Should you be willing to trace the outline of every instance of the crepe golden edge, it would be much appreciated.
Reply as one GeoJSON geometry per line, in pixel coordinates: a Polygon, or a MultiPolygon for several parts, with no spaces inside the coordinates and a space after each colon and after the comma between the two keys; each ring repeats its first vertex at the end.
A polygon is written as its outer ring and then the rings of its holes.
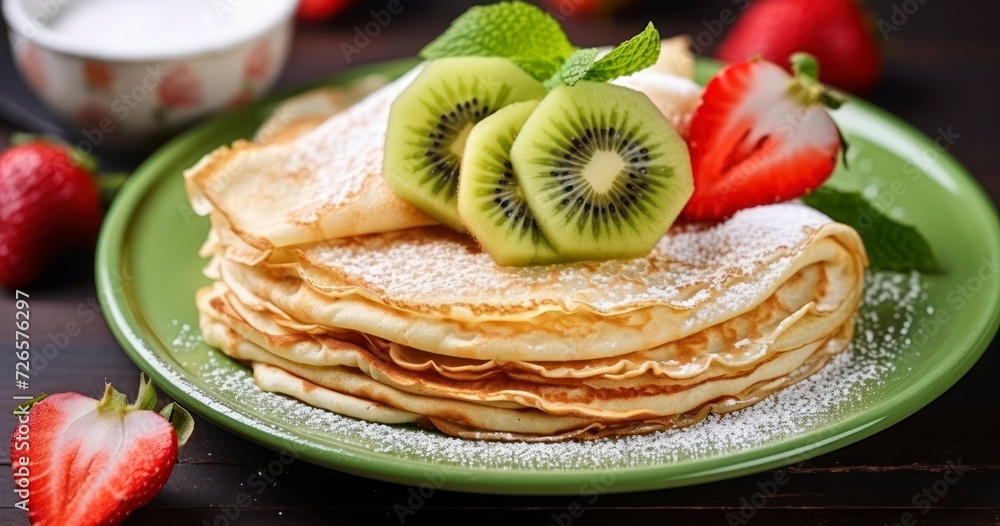
{"type": "MultiPolygon", "coordinates": [[[[777,346],[747,362],[710,361],[692,374],[673,375],[645,366],[604,371],[575,369],[564,362],[552,369],[527,361],[512,369],[509,364],[460,362],[452,368],[435,363],[428,367],[406,368],[399,363],[387,368],[400,344],[352,329],[305,322],[260,298],[235,293],[224,280],[198,293],[205,340],[238,360],[251,363],[261,389],[292,395],[321,407],[359,414],[356,410],[343,408],[344,402],[331,402],[329,393],[318,399],[316,387],[351,397],[355,404],[374,404],[399,411],[393,419],[436,428],[454,436],[484,439],[549,441],[641,433],[689,425],[712,413],[743,408],[819,369],[832,354],[846,349],[860,296],[865,258],[857,233],[831,223],[814,232],[807,245],[827,238],[850,244],[840,248],[858,280],[846,286],[847,294],[840,298],[841,309],[826,309],[840,315],[796,349],[794,337],[785,349],[777,346]],[[655,398],[635,398],[619,406],[603,403],[600,396],[575,400],[558,400],[560,390],[605,392],[632,383],[638,390],[703,389],[714,382],[725,387],[675,404],[651,403],[655,398]],[[479,392],[473,389],[450,389],[477,374],[506,375],[496,390],[479,392]],[[332,359],[306,358],[293,345],[319,340],[333,344],[313,351],[332,359]],[[381,362],[363,357],[367,345],[370,351],[382,347],[381,362]]],[[[818,308],[811,300],[787,317],[789,331],[805,312],[818,308]]],[[[274,280],[294,284],[294,288],[310,291],[310,285],[294,276],[278,275],[274,280]]],[[[819,262],[795,267],[793,276],[817,274],[819,262]]],[[[420,351],[438,361],[452,358],[420,351]]],[[[826,285],[811,282],[807,288],[823,289],[826,285]]],[[[784,285],[794,284],[797,278],[782,279],[784,285]]],[[[697,338],[700,329],[687,336],[697,338]]],[[[319,301],[344,301],[328,298],[319,301]]]]}

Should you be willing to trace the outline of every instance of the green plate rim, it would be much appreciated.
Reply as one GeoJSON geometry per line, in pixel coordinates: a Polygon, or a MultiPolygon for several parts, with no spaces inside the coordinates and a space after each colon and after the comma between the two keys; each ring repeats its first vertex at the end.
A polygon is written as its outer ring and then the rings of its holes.
{"type": "MultiPolygon", "coordinates": [[[[477,493],[533,495],[558,495],[577,494],[597,477],[612,477],[611,493],[659,489],[696,484],[751,474],[795,463],[849,445],[891,426],[918,411],[950,388],[977,362],[1000,327],[1000,280],[995,280],[991,312],[981,329],[962,340],[961,353],[952,348],[933,372],[923,376],[889,398],[840,422],[782,441],[728,455],[685,461],[682,469],[668,463],[619,469],[523,470],[448,466],[397,457],[349,444],[324,444],[306,439],[302,445],[281,430],[254,427],[251,417],[209,405],[220,403],[194,379],[168,356],[161,356],[143,340],[144,323],[132,307],[127,287],[120,287],[116,277],[127,264],[127,242],[132,216],[149,191],[168,172],[158,169],[169,162],[174,152],[207,140],[216,132],[271,108],[279,100],[317,85],[346,81],[370,73],[412,64],[413,58],[373,64],[260,101],[238,112],[212,120],[180,135],[156,151],[135,171],[109,210],[98,243],[95,271],[99,300],[113,334],[131,360],[168,395],[207,420],[242,437],[275,451],[290,450],[306,461],[349,473],[386,481],[416,485],[445,474],[443,489],[477,493]],[[188,392],[174,382],[179,376],[195,390],[188,392]]],[[[933,148],[933,141],[894,116],[866,102],[852,98],[850,106],[904,136],[920,148],[933,148]]],[[[954,181],[977,199],[969,207],[997,214],[994,206],[980,186],[957,161],[945,152],[935,161],[954,176],[954,181]]],[[[1000,245],[1000,221],[993,222],[993,245],[1000,245]]],[[[708,61],[699,61],[699,69],[718,67],[708,61]]]]}

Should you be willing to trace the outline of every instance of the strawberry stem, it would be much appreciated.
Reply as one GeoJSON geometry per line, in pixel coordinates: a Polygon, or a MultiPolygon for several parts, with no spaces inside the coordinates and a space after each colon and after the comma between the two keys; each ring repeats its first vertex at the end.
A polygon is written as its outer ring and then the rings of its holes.
{"type": "Polygon", "coordinates": [[[790,88],[792,95],[800,99],[808,106],[820,104],[831,109],[838,109],[846,100],[843,96],[829,89],[819,82],[819,64],[815,57],[810,54],[802,52],[796,52],[790,58],[794,75],[794,79],[790,88]]]}
{"type": "Polygon", "coordinates": [[[113,412],[126,413],[129,407],[126,396],[115,389],[110,382],[106,382],[105,390],[104,394],[97,407],[98,412],[113,412]]]}
{"type": "MultiPolygon", "coordinates": [[[[152,380],[141,374],[139,389],[135,403],[128,405],[126,396],[114,389],[111,383],[106,383],[104,397],[99,401],[97,411],[102,412],[117,412],[123,415],[133,411],[142,411],[153,410],[157,401],[157,395],[152,380]]],[[[170,403],[161,410],[159,414],[168,421],[175,431],[178,441],[178,447],[184,445],[193,432],[194,420],[189,412],[175,403],[170,403]]]]}
{"type": "Polygon", "coordinates": [[[793,72],[804,84],[811,85],[818,83],[819,73],[819,65],[817,60],[813,55],[802,52],[798,52],[791,55],[789,59],[792,65],[793,72]]]}
{"type": "Polygon", "coordinates": [[[105,391],[103,396],[98,405],[98,411],[108,411],[119,412],[123,414],[137,410],[152,410],[155,406],[157,400],[157,396],[151,380],[147,379],[143,373],[140,377],[140,385],[136,401],[132,404],[128,404],[126,395],[117,391],[110,382],[106,383],[105,391]]]}
{"type": "Polygon", "coordinates": [[[97,173],[99,168],[99,163],[96,157],[90,154],[86,154],[82,150],[75,148],[70,148],[70,156],[72,160],[86,172],[92,175],[97,173]]]}
{"type": "Polygon", "coordinates": [[[83,151],[68,144],[56,137],[40,135],[24,132],[17,132],[12,135],[9,142],[13,146],[19,146],[35,142],[45,142],[62,146],[67,150],[74,164],[78,165],[85,171],[90,174],[96,174],[99,167],[99,162],[93,155],[85,153],[83,151]]]}
{"type": "Polygon", "coordinates": [[[41,140],[45,140],[44,137],[35,134],[24,132],[16,132],[11,135],[9,142],[11,146],[19,146],[41,140]]]}

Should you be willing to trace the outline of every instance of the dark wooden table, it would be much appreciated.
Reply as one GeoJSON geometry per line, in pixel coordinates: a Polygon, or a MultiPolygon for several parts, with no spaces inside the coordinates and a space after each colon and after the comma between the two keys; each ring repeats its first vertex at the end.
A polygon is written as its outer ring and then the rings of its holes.
{"type": "MultiPolygon", "coordinates": [[[[856,444],[785,470],[789,481],[750,517],[748,502],[775,471],[695,487],[602,497],[572,521],[568,512],[579,497],[498,497],[437,491],[404,523],[549,524],[850,524],[1000,524],[1000,393],[992,377],[1000,372],[1000,346],[996,341],[970,373],[937,401],[892,428],[856,444]],[[951,462],[965,466],[967,473],[942,496],[934,494],[951,462]]],[[[868,2],[876,16],[890,21],[895,5],[920,6],[886,41],[887,68],[884,81],[870,99],[932,136],[940,126],[960,135],[951,151],[977,178],[995,202],[1000,200],[1000,112],[1000,42],[996,28],[1000,7],[992,1],[880,0],[868,2]]],[[[164,491],[126,522],[135,525],[211,525],[400,523],[393,505],[412,505],[413,488],[351,476],[297,461],[235,518],[225,514],[252,477],[279,456],[201,420],[164,491]]],[[[50,272],[44,283],[31,288],[34,335],[56,335],[72,322],[83,327],[47,368],[32,375],[33,387],[44,392],[75,391],[97,396],[105,379],[132,388],[139,372],[116,344],[101,316],[91,316],[96,300],[89,258],[67,259],[50,272]]],[[[443,29],[468,2],[404,2],[405,10],[348,65],[338,46],[353,39],[354,28],[371,20],[368,11],[385,2],[375,1],[329,27],[300,29],[294,44],[294,54],[278,87],[289,87],[364,63],[408,55],[443,29]]],[[[634,33],[650,17],[665,34],[700,32],[724,10],[742,1],[713,0],[700,2],[659,2],[612,22],[569,22],[567,28],[576,42],[586,45],[615,42],[634,33]]],[[[51,117],[13,75],[7,49],[0,49],[0,94],[34,115],[51,117]]],[[[0,475],[0,525],[28,524],[24,514],[15,509],[11,477],[0,475]]],[[[10,323],[0,322],[0,370],[13,371],[13,338],[10,323]]],[[[142,156],[103,151],[103,160],[112,167],[129,168],[142,156]]],[[[0,321],[13,319],[12,295],[0,292],[0,321]]],[[[6,124],[0,124],[0,141],[7,136],[18,118],[5,112],[6,124]]],[[[14,419],[4,410],[0,432],[9,437],[14,419]]],[[[12,380],[0,382],[0,400],[10,400],[12,380]]],[[[9,467],[9,456],[4,450],[0,462],[9,467]]]]}

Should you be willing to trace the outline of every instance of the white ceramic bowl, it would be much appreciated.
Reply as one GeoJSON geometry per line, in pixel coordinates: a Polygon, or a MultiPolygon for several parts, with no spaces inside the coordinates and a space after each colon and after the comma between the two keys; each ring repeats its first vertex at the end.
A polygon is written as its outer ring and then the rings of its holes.
{"type": "Polygon", "coordinates": [[[238,107],[255,99],[272,85],[287,60],[297,0],[197,0],[213,7],[213,11],[203,10],[197,20],[190,0],[158,3],[159,8],[173,11],[157,13],[141,1],[116,6],[114,1],[102,0],[115,16],[100,16],[94,23],[93,36],[81,37],[79,23],[75,31],[60,30],[59,16],[82,0],[3,0],[3,13],[8,25],[15,62],[25,82],[50,106],[80,126],[82,135],[95,146],[103,142],[125,144],[163,135],[192,120],[223,109],[238,107]],[[186,30],[181,34],[172,32],[155,38],[145,38],[155,20],[166,27],[165,14],[186,30]],[[227,22],[226,17],[242,16],[235,22],[227,22]],[[224,30],[211,30],[225,21],[224,30]]]}

